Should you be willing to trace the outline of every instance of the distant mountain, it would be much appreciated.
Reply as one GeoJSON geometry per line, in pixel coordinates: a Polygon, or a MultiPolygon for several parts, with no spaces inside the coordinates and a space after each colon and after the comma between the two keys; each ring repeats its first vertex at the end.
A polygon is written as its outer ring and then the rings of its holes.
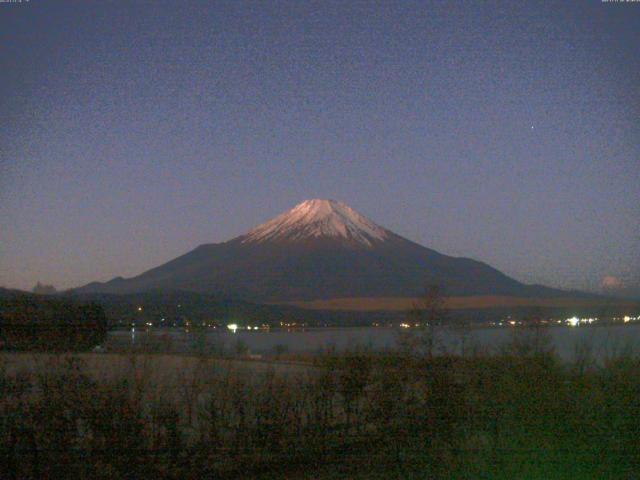
{"type": "Polygon", "coordinates": [[[0,299],[12,298],[17,296],[26,295],[29,293],[27,292],[16,289],[10,289],[2,287],[0,287],[0,299]]]}
{"type": "Polygon", "coordinates": [[[378,225],[340,201],[314,199],[305,201],[286,212],[242,235],[223,243],[202,245],[184,255],[129,279],[119,277],[105,283],[94,282],[75,290],[76,293],[133,293],[153,290],[168,291],[182,290],[213,294],[256,302],[274,302],[352,297],[412,297],[420,295],[427,284],[439,284],[451,296],[494,295],[529,297],[568,296],[568,292],[537,285],[526,285],[511,278],[487,264],[468,258],[447,256],[408,240],[378,225]]]}

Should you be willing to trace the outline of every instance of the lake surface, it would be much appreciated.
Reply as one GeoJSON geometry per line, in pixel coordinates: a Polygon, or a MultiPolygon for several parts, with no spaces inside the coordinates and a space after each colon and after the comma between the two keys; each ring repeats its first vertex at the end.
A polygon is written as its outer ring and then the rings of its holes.
{"type": "MultiPolygon", "coordinates": [[[[399,335],[406,334],[407,330],[384,327],[364,327],[360,328],[323,328],[289,331],[285,330],[257,331],[238,330],[235,334],[227,330],[209,330],[203,333],[186,332],[180,329],[156,329],[148,331],[111,331],[106,344],[109,349],[119,349],[133,347],[154,351],[187,353],[191,352],[216,353],[239,353],[260,355],[278,353],[315,353],[333,349],[340,351],[363,349],[381,351],[397,348],[399,335]]],[[[574,327],[556,326],[545,329],[550,343],[562,359],[570,361],[576,358],[576,353],[588,348],[596,359],[601,359],[624,352],[640,355],[640,324],[610,326],[586,326],[574,327]]],[[[486,351],[497,352],[517,336],[527,335],[528,329],[516,327],[500,327],[496,328],[475,328],[467,331],[463,342],[460,334],[444,328],[438,330],[436,336],[440,351],[460,352],[463,346],[467,351],[474,348],[486,351]]]]}

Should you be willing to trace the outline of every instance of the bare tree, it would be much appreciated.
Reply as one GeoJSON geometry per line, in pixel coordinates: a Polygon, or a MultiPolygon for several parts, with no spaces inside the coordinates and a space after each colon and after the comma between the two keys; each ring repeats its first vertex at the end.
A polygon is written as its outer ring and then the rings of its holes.
{"type": "Polygon", "coordinates": [[[508,346],[509,353],[522,356],[534,356],[552,353],[554,349],[549,331],[549,326],[547,321],[539,308],[533,308],[520,320],[520,325],[513,328],[511,334],[511,340],[508,346]]]}
{"type": "Polygon", "coordinates": [[[438,327],[449,324],[451,318],[441,286],[437,285],[428,285],[422,297],[413,302],[411,309],[407,312],[405,328],[399,335],[398,342],[402,350],[411,355],[425,356],[431,358],[439,346],[438,327]]]}

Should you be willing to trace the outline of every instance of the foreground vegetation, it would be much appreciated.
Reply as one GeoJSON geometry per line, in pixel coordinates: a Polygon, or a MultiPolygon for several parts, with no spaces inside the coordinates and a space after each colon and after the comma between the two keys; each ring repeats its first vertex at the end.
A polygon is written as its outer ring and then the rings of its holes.
{"type": "Polygon", "coordinates": [[[304,368],[238,368],[237,364],[207,358],[145,355],[3,354],[0,358],[0,478],[505,478],[572,478],[636,478],[640,468],[640,360],[626,356],[610,358],[597,367],[586,354],[574,365],[563,365],[549,351],[517,349],[499,355],[464,357],[358,353],[322,355],[304,368]]]}
{"type": "Polygon", "coordinates": [[[0,355],[0,478],[132,478],[322,478],[485,478],[490,479],[639,478],[640,460],[640,359],[620,351],[596,362],[584,344],[572,364],[562,363],[552,350],[549,334],[540,317],[532,317],[523,328],[514,328],[510,342],[491,354],[469,345],[467,324],[449,315],[437,290],[432,290],[407,316],[409,322],[422,327],[400,333],[396,352],[328,352],[283,363],[286,354],[278,353],[279,362],[242,362],[208,356],[204,347],[197,356],[151,354],[150,350],[117,355],[81,353],[104,341],[108,323],[101,307],[68,299],[15,295],[0,304],[0,337],[7,351],[0,355]],[[438,332],[445,325],[460,342],[459,356],[445,351],[438,332]]]}

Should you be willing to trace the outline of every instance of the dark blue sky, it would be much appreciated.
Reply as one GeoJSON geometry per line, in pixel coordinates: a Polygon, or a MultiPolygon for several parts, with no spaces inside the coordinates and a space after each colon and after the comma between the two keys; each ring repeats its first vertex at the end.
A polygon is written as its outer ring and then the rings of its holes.
{"type": "Polygon", "coordinates": [[[483,260],[520,280],[556,286],[597,290],[607,275],[640,293],[640,3],[562,2],[233,2],[158,1],[134,2],[32,0],[18,4],[0,2],[0,285],[29,289],[38,280],[64,287],[137,274],[202,244],[227,240],[307,198],[339,198],[385,227],[439,251],[483,260]]]}

